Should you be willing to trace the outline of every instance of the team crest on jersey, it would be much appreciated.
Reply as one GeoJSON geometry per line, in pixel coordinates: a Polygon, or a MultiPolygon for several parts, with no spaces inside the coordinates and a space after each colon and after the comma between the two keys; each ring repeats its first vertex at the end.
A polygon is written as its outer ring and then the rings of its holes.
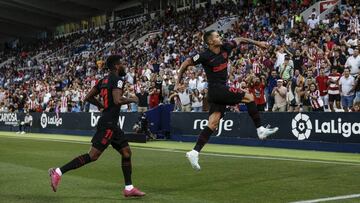
{"type": "Polygon", "coordinates": [[[123,81],[121,80],[119,80],[117,84],[118,89],[119,88],[122,88],[123,86],[123,81]]]}
{"type": "Polygon", "coordinates": [[[228,57],[228,56],[227,52],[223,52],[222,54],[225,59],[229,58],[228,57]]]}
{"type": "Polygon", "coordinates": [[[201,57],[199,56],[201,55],[197,54],[193,57],[193,61],[195,62],[201,57]]]}

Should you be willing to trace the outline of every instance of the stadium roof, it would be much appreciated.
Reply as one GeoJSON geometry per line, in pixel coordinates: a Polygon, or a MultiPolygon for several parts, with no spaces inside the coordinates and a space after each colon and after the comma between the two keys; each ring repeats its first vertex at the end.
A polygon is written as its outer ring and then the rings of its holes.
{"type": "Polygon", "coordinates": [[[76,22],[86,18],[110,11],[128,0],[0,0],[0,40],[4,40],[4,38],[17,37],[26,38],[30,38],[34,37],[34,34],[40,31],[52,30],[56,26],[62,23],[69,22],[76,22]]]}

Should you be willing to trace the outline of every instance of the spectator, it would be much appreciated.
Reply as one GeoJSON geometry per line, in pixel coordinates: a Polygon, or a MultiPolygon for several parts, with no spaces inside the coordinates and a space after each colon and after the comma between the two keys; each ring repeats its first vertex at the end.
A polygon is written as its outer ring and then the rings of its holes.
{"type": "Polygon", "coordinates": [[[268,107],[269,111],[272,111],[274,104],[274,96],[272,94],[273,90],[277,85],[277,80],[281,79],[280,78],[275,70],[273,70],[272,72],[271,70],[271,75],[268,77],[267,82],[267,87],[268,95],[269,95],[267,100],[268,102],[268,107]]]}
{"type": "Polygon", "coordinates": [[[336,105],[337,110],[338,109],[340,109],[340,99],[341,101],[339,86],[339,81],[341,76],[338,72],[337,74],[337,69],[336,67],[332,67],[332,71],[330,75],[328,77],[328,85],[329,102],[330,108],[332,112],[335,112],[334,105],[334,101],[336,105]]]}
{"type": "Polygon", "coordinates": [[[255,103],[256,103],[258,111],[265,111],[266,104],[265,95],[265,77],[262,76],[261,79],[258,77],[253,77],[250,85],[249,92],[253,94],[255,103]]]}
{"type": "Polygon", "coordinates": [[[293,77],[293,72],[294,74],[293,68],[289,63],[289,58],[287,57],[285,57],[284,63],[280,65],[279,71],[280,73],[280,77],[287,82],[288,81],[293,77]]]}
{"type": "Polygon", "coordinates": [[[319,111],[323,112],[324,110],[324,106],[322,98],[321,100],[320,92],[317,88],[316,84],[312,83],[309,87],[309,91],[308,93],[310,102],[312,107],[312,111],[316,111],[315,112],[319,111]]]}
{"type": "Polygon", "coordinates": [[[149,108],[152,109],[156,107],[160,104],[160,91],[161,90],[154,88],[150,91],[149,96],[150,94],[149,99],[149,108]]]}
{"type": "Polygon", "coordinates": [[[300,108],[300,99],[296,91],[296,83],[291,80],[290,80],[287,85],[287,96],[286,94],[287,108],[288,112],[298,112],[300,108]]]}
{"type": "Polygon", "coordinates": [[[355,80],[353,76],[351,75],[350,74],[350,69],[346,68],[344,70],[344,75],[340,78],[339,83],[339,87],[341,98],[343,108],[345,112],[347,112],[352,108],[354,97],[355,84],[355,80]]]}
{"type": "Polygon", "coordinates": [[[191,102],[192,112],[202,112],[202,108],[203,104],[202,105],[203,97],[196,88],[192,93],[191,98],[191,102]]]}
{"type": "Polygon", "coordinates": [[[310,16],[312,17],[308,19],[307,24],[308,25],[310,29],[315,29],[316,27],[319,23],[318,17],[317,19],[314,13],[310,16]]]}
{"type": "Polygon", "coordinates": [[[283,86],[283,81],[284,80],[281,79],[277,80],[277,86],[273,88],[272,95],[274,98],[274,105],[272,111],[277,112],[277,111],[281,112],[285,112],[286,110],[287,103],[286,100],[287,88],[283,86]]]}
{"type": "Polygon", "coordinates": [[[350,69],[350,71],[351,75],[356,76],[360,71],[359,72],[360,68],[359,70],[360,64],[360,60],[359,51],[360,50],[356,49],[353,51],[353,55],[348,58],[346,62],[345,67],[350,69]]]}
{"type": "Polygon", "coordinates": [[[190,93],[188,89],[185,89],[185,86],[183,86],[179,88],[179,92],[178,93],[179,97],[182,107],[182,112],[191,112],[191,106],[190,93]]]}
{"type": "Polygon", "coordinates": [[[359,71],[356,82],[355,83],[355,96],[354,103],[359,102],[360,102],[360,73],[359,71]]]}
{"type": "Polygon", "coordinates": [[[22,122],[20,122],[19,127],[19,131],[17,133],[25,134],[26,129],[27,127],[29,131],[31,127],[33,122],[33,117],[28,113],[30,112],[27,112],[24,118],[24,121],[22,122]]]}
{"type": "Polygon", "coordinates": [[[139,100],[138,107],[138,112],[142,113],[147,111],[148,109],[148,96],[149,96],[148,92],[146,92],[144,87],[140,87],[140,93],[137,93],[136,96],[137,96],[139,100]]]}
{"type": "Polygon", "coordinates": [[[81,110],[77,103],[76,102],[72,102],[71,112],[76,112],[74,113],[78,112],[81,112],[81,110]]]}
{"type": "Polygon", "coordinates": [[[325,71],[324,68],[321,68],[320,71],[320,75],[316,77],[316,82],[318,89],[320,93],[321,100],[322,100],[326,110],[328,109],[328,99],[329,101],[328,94],[328,80],[329,80],[328,76],[325,75],[325,71]]]}

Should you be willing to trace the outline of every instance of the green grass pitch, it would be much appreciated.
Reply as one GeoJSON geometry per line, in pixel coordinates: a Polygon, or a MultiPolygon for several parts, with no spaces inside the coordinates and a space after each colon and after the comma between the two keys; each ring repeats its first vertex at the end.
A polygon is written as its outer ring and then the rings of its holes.
{"type": "MultiPolygon", "coordinates": [[[[8,132],[0,132],[0,203],[21,202],[31,203],[90,202],[162,202],[166,203],[181,202],[187,203],[198,202],[220,203],[225,202],[289,202],[355,194],[360,194],[360,154],[322,152],[238,146],[208,144],[200,156],[201,172],[195,172],[185,158],[185,150],[191,149],[193,143],[187,143],[163,141],[150,142],[145,144],[131,143],[133,154],[133,184],[148,194],[142,199],[127,199],[122,196],[123,180],[120,164],[120,157],[115,150],[109,147],[98,161],[64,175],[57,192],[53,193],[49,185],[48,168],[61,165],[69,161],[76,156],[87,152],[90,146],[90,137],[36,134],[21,135],[8,132]]],[[[360,202],[360,198],[340,200],[337,202],[360,202]]]]}

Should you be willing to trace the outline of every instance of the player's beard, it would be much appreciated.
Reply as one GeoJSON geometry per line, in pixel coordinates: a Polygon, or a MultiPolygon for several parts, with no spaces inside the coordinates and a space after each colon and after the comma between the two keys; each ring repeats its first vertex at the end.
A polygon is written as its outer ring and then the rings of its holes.
{"type": "Polygon", "coordinates": [[[119,70],[119,76],[123,77],[127,75],[126,74],[125,68],[123,68],[119,70]]]}

